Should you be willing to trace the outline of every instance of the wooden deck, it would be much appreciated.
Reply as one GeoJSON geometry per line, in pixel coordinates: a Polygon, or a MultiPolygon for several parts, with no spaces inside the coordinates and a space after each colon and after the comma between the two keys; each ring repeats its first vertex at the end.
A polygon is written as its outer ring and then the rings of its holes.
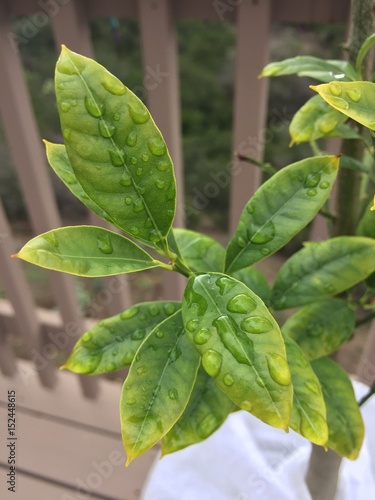
{"type": "Polygon", "coordinates": [[[42,387],[35,371],[30,363],[20,361],[18,375],[14,378],[0,377],[0,498],[4,500],[17,498],[17,500],[79,500],[84,499],[135,500],[140,498],[141,491],[147,472],[158,453],[157,448],[151,451],[125,468],[125,455],[121,439],[118,408],[121,387],[119,383],[100,380],[100,395],[94,400],[83,398],[78,378],[69,372],[61,372],[57,386],[50,390],[42,387]],[[16,452],[17,464],[16,495],[8,490],[6,474],[9,470],[7,444],[7,398],[8,390],[15,390],[17,403],[16,414],[16,452]]]}

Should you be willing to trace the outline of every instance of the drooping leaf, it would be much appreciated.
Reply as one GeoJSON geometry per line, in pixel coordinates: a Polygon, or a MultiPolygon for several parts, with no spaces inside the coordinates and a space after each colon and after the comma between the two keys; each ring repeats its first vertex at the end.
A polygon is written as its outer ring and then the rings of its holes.
{"type": "Polygon", "coordinates": [[[186,288],[182,305],[183,320],[189,337],[201,355],[203,367],[227,396],[239,407],[250,412],[265,422],[275,427],[287,428],[290,418],[292,394],[291,377],[286,358],[284,343],[278,325],[259,297],[243,284],[235,279],[220,273],[208,273],[190,277],[186,288]]]}
{"type": "Polygon", "coordinates": [[[208,375],[203,368],[199,368],[197,378],[189,402],[183,414],[168,433],[162,438],[162,455],[172,453],[193,444],[198,443],[206,439],[211,435],[223,424],[227,417],[234,408],[234,404],[219,388],[216,384],[213,378],[208,375]]]}
{"type": "Polygon", "coordinates": [[[269,63],[263,70],[259,77],[269,77],[296,74],[301,77],[303,76],[313,78],[320,81],[327,82],[337,79],[344,81],[354,80],[358,79],[358,75],[352,66],[347,61],[333,60],[326,60],[315,57],[307,56],[297,56],[297,57],[286,59],[282,61],[269,63]]]}
{"type": "Polygon", "coordinates": [[[288,259],[281,268],[276,278],[270,300],[275,309],[283,309],[300,306],[334,296],[362,281],[375,270],[375,241],[368,238],[344,236],[317,243],[311,243],[288,259]]]}
{"type": "Polygon", "coordinates": [[[281,248],[313,219],[328,198],[337,174],[339,157],[333,156],[321,156],[303,160],[282,169],[258,189],[247,204],[242,212],[236,232],[228,245],[226,256],[226,272],[230,273],[248,266],[267,257],[281,248]]]}
{"type": "Polygon", "coordinates": [[[312,367],[316,374],[320,382],[322,388],[327,411],[327,418],[329,433],[329,437],[328,446],[342,456],[353,460],[358,457],[364,438],[364,426],[362,418],[355,396],[352,384],[346,373],[342,368],[329,358],[321,358],[311,363],[312,367]]]}
{"type": "Polygon", "coordinates": [[[217,241],[203,234],[194,231],[183,229],[173,229],[173,233],[181,255],[191,270],[196,272],[215,271],[221,271],[223,267],[225,255],[225,250],[217,241]]]}
{"type": "Polygon", "coordinates": [[[371,238],[375,239],[375,213],[371,208],[374,204],[373,200],[371,200],[366,209],[359,223],[357,230],[357,235],[371,238]]]}
{"type": "Polygon", "coordinates": [[[289,129],[290,135],[293,143],[309,142],[326,136],[334,131],[337,127],[345,122],[347,118],[341,113],[333,109],[319,96],[314,96],[307,101],[295,114],[290,124],[289,129]]]}
{"type": "Polygon", "coordinates": [[[78,341],[68,359],[62,368],[81,374],[98,374],[115,371],[131,364],[140,345],[147,336],[157,325],[180,309],[182,303],[173,301],[158,301],[156,302],[146,302],[135,305],[114,316],[101,321],[82,336],[78,341]]]}
{"type": "Polygon", "coordinates": [[[354,82],[331,82],[328,84],[323,84],[316,86],[311,86],[328,104],[348,117],[367,127],[372,130],[375,130],[375,83],[360,81],[354,82]]]}
{"type": "Polygon", "coordinates": [[[74,53],[63,47],[56,69],[55,79],[57,100],[64,140],[71,165],[78,180],[91,200],[108,214],[117,227],[139,239],[154,244],[160,244],[170,229],[175,213],[175,181],[172,164],[167,148],[161,134],[143,103],[115,77],[95,61],[74,53]]]}
{"type": "Polygon", "coordinates": [[[120,413],[122,436],[127,456],[127,464],[157,443],[173,426],[183,413],[188,403],[195,381],[200,363],[200,357],[187,337],[182,323],[181,312],[179,311],[158,325],[148,336],[141,345],[131,366],[128,376],[123,385],[120,404],[120,413]]]}
{"type": "Polygon", "coordinates": [[[305,355],[298,345],[291,339],[287,336],[284,336],[287,358],[291,372],[293,388],[293,403],[292,414],[290,424],[291,428],[312,442],[319,445],[326,446],[328,439],[328,430],[326,418],[326,409],[321,387],[318,379],[310,365],[305,355]]]}
{"type": "Polygon", "coordinates": [[[266,278],[260,270],[251,266],[234,272],[232,276],[238,280],[241,281],[265,302],[269,299],[270,293],[270,287],[268,282],[266,278]]]}
{"type": "Polygon", "coordinates": [[[282,332],[291,338],[301,347],[307,358],[311,360],[331,354],[349,339],[354,329],[356,316],[355,311],[348,306],[344,301],[336,299],[327,299],[303,307],[287,320],[282,327],[282,332]]]}
{"type": "Polygon", "coordinates": [[[362,79],[362,74],[361,76],[363,62],[369,50],[375,42],[375,34],[373,34],[366,38],[366,39],[361,46],[358,52],[356,60],[356,69],[358,74],[360,78],[358,79],[362,79]]]}
{"type": "Polygon", "coordinates": [[[155,260],[148,254],[132,241],[118,234],[103,228],[92,226],[72,226],[49,231],[38,236],[29,241],[15,256],[44,268],[60,271],[79,276],[92,277],[109,276],[122,273],[128,273],[158,267],[167,267],[163,263],[155,260]]]}
{"type": "Polygon", "coordinates": [[[89,209],[101,218],[109,222],[112,222],[110,216],[93,202],[84,191],[75,174],[72,167],[64,145],[60,144],[55,144],[45,141],[47,158],[50,165],[58,176],[75,196],[89,209]]]}

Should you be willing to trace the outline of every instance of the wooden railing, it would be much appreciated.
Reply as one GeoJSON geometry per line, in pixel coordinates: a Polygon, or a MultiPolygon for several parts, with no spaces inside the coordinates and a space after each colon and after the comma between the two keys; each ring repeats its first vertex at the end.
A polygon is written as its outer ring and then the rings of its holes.
{"type": "MultiPolygon", "coordinates": [[[[237,41],[236,56],[233,137],[233,150],[245,154],[251,146],[252,155],[261,159],[263,148],[261,133],[265,126],[265,111],[267,96],[267,80],[257,80],[257,75],[268,60],[271,23],[280,22],[311,23],[347,22],[350,0],[170,0],[0,0],[0,109],[2,126],[33,230],[37,234],[59,226],[61,222],[48,173],[44,151],[26,85],[18,48],[47,23],[51,23],[56,47],[63,43],[79,53],[94,57],[88,20],[92,17],[107,16],[139,19],[144,69],[158,64],[169,75],[148,93],[147,104],[167,142],[175,167],[179,192],[183,192],[179,86],[175,20],[189,18],[225,20],[235,24],[237,41]],[[29,16],[28,21],[35,28],[25,32],[23,39],[12,33],[11,16],[29,16]],[[260,137],[255,146],[248,138],[260,137]]],[[[50,290],[58,307],[58,313],[36,308],[20,262],[8,258],[16,249],[10,226],[0,202],[0,245],[1,279],[8,300],[0,300],[0,368],[3,374],[11,376],[18,370],[9,338],[17,334],[29,352],[43,386],[53,387],[57,379],[56,360],[62,351],[69,351],[88,323],[78,308],[74,279],[66,275],[52,272],[48,273],[50,290]]],[[[243,206],[259,183],[258,173],[237,163],[232,181],[230,224],[233,229],[243,206]]],[[[109,310],[113,315],[132,303],[128,281],[109,277],[104,283],[109,310]]],[[[183,280],[167,272],[164,281],[164,298],[175,298],[180,296],[183,280]]],[[[375,341],[371,342],[362,363],[362,379],[369,382],[375,377],[374,365],[369,361],[375,350],[375,341]]],[[[98,380],[80,376],[83,391],[86,396],[95,397],[98,387],[98,380]]],[[[182,227],[184,218],[184,204],[180,195],[176,224],[182,227]]]]}

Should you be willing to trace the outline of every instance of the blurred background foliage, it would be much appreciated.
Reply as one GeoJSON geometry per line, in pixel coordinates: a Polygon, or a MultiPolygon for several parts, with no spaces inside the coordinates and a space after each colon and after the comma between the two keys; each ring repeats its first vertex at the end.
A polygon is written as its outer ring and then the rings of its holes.
{"type": "MultiPolygon", "coordinates": [[[[231,160],[232,105],[235,57],[235,30],[233,25],[225,22],[210,22],[198,20],[185,20],[178,23],[178,31],[184,164],[185,168],[185,201],[188,207],[194,207],[193,200],[197,190],[212,180],[210,174],[223,170],[231,160]]],[[[143,73],[138,22],[130,20],[110,19],[93,20],[91,24],[92,36],[96,59],[117,76],[142,99],[147,100],[147,92],[143,85],[143,73]]],[[[51,141],[62,142],[54,94],[53,75],[57,56],[50,26],[46,26],[25,45],[20,46],[25,72],[41,136],[51,141]]],[[[289,148],[288,123],[295,112],[312,94],[308,80],[294,77],[271,78],[267,121],[272,125],[265,141],[265,160],[279,168],[310,154],[309,148],[305,145],[289,148]]],[[[341,45],[345,36],[345,27],[336,25],[302,26],[283,25],[274,27],[270,47],[270,60],[277,60],[302,54],[333,58],[341,56],[341,45]]],[[[18,224],[26,219],[26,212],[0,128],[0,195],[10,219],[18,224]]],[[[229,188],[221,191],[220,195],[212,199],[203,213],[195,209],[188,210],[187,225],[193,228],[210,227],[225,233],[227,229],[229,193],[229,188]]],[[[80,203],[76,201],[56,177],[51,175],[63,218],[70,223],[79,222],[85,212],[80,203]]],[[[19,32],[26,18],[14,19],[14,32],[19,32]]],[[[253,52],[257,47],[249,47],[249,58],[253,52]]]]}

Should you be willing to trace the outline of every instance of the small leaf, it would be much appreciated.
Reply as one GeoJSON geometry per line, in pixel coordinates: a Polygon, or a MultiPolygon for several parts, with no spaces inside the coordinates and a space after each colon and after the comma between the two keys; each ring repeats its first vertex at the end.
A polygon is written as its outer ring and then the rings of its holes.
{"type": "Polygon", "coordinates": [[[239,407],[250,412],[265,422],[275,427],[287,428],[290,418],[292,394],[291,378],[282,337],[277,324],[259,297],[243,284],[235,279],[220,273],[209,273],[190,277],[183,299],[182,308],[183,319],[189,338],[201,355],[203,367],[209,375],[213,377],[220,389],[239,407]]]}
{"type": "MultiPolygon", "coordinates": [[[[344,123],[340,125],[339,125],[333,130],[325,135],[326,138],[333,137],[338,137],[344,139],[355,139],[364,140],[362,135],[354,128],[351,126],[344,123]]],[[[343,154],[340,158],[340,165],[341,167],[345,167],[342,160],[343,160],[343,154]]]]}
{"type": "Polygon", "coordinates": [[[15,256],[38,266],[79,276],[92,277],[109,276],[122,273],[128,273],[158,267],[167,267],[163,263],[155,260],[137,245],[130,240],[118,234],[103,228],[92,226],[72,226],[49,231],[30,240],[15,256]]]}
{"type": "Polygon", "coordinates": [[[185,334],[180,311],[158,325],[149,335],[141,345],[132,364],[127,378],[123,386],[120,404],[120,416],[123,441],[127,455],[127,464],[157,443],[173,426],[183,413],[188,403],[195,381],[200,362],[200,357],[185,334]]]}
{"type": "Polygon", "coordinates": [[[322,388],[327,411],[327,419],[329,431],[329,437],[328,446],[342,456],[354,460],[358,457],[364,438],[364,426],[362,418],[355,396],[352,384],[345,371],[338,365],[329,358],[321,358],[312,362],[312,367],[318,377],[322,388]]]}
{"type": "Polygon", "coordinates": [[[61,144],[54,144],[47,141],[44,141],[46,148],[46,152],[48,161],[53,170],[75,196],[89,209],[101,218],[107,221],[112,222],[108,214],[94,203],[88,196],[83,189],[76,176],[73,170],[68,157],[65,146],[61,144]]]}
{"type": "Polygon", "coordinates": [[[329,104],[334,108],[342,113],[346,116],[375,131],[375,83],[360,81],[354,82],[333,82],[309,87],[317,92],[329,104]]]}
{"type": "Polygon", "coordinates": [[[189,402],[184,412],[180,418],[168,433],[162,438],[162,455],[169,454],[205,440],[217,430],[224,422],[234,408],[234,404],[228,398],[219,388],[211,377],[205,372],[203,368],[199,368],[197,378],[189,402]]]}
{"type": "Polygon", "coordinates": [[[146,302],[135,305],[114,316],[101,321],[87,332],[79,339],[65,364],[62,368],[81,374],[98,374],[115,371],[131,364],[136,352],[140,345],[150,332],[161,322],[176,312],[181,306],[180,302],[168,301],[158,301],[156,302],[146,302]]]}
{"type": "Polygon", "coordinates": [[[55,79],[57,100],[62,130],[69,159],[75,174],[84,191],[94,203],[107,213],[115,225],[136,238],[150,243],[155,246],[161,244],[169,231],[175,214],[176,190],[172,163],[165,143],[160,132],[143,103],[115,77],[103,67],[94,61],[70,51],[64,46],[56,67],[55,79]]]}
{"type": "Polygon", "coordinates": [[[326,409],[321,387],[318,379],[310,365],[304,353],[293,340],[285,336],[284,338],[289,366],[291,371],[294,395],[292,413],[290,424],[291,428],[312,442],[319,445],[326,446],[328,439],[328,430],[326,418],[326,409]]]}
{"type": "Polygon", "coordinates": [[[301,348],[309,360],[329,355],[334,352],[344,343],[350,338],[355,326],[355,313],[344,301],[336,299],[327,299],[303,307],[287,320],[282,327],[282,332],[293,339],[301,348]]]}
{"type": "Polygon", "coordinates": [[[260,270],[252,266],[233,272],[233,277],[242,282],[265,302],[269,299],[270,295],[270,287],[267,280],[260,270]]]}
{"type": "Polygon", "coordinates": [[[343,236],[317,243],[311,243],[288,259],[281,268],[276,278],[270,299],[274,309],[283,309],[300,306],[334,296],[350,288],[363,280],[375,270],[375,241],[367,238],[343,236]]]}
{"type": "Polygon", "coordinates": [[[273,62],[267,65],[263,70],[260,77],[269,77],[296,74],[301,77],[304,76],[314,78],[321,81],[326,82],[330,81],[336,78],[345,81],[358,79],[358,75],[352,66],[347,61],[331,60],[324,60],[316,57],[306,56],[298,56],[296,57],[277,62],[273,62]]]}
{"type": "Polygon", "coordinates": [[[203,234],[194,231],[183,229],[173,229],[173,233],[181,255],[191,270],[196,272],[215,271],[221,271],[223,267],[225,255],[225,250],[220,244],[213,239],[203,234]]]}
{"type": "Polygon", "coordinates": [[[360,77],[361,80],[362,78],[362,74],[361,76],[363,62],[369,50],[375,42],[375,34],[372,34],[364,41],[358,52],[356,62],[356,69],[360,77]]]}
{"type": "MultiPolygon", "coordinates": [[[[365,163],[356,159],[346,155],[342,155],[340,158],[340,167],[361,172],[368,174],[370,173],[369,168],[365,163]]],[[[352,130],[355,130],[351,127],[348,127],[352,130]]]]}
{"type": "Polygon", "coordinates": [[[367,207],[359,223],[357,230],[357,235],[362,236],[368,237],[374,239],[375,239],[375,215],[373,212],[375,209],[375,204],[372,200],[367,207]]]}
{"type": "Polygon", "coordinates": [[[339,157],[331,156],[321,156],[303,160],[282,169],[260,187],[247,204],[241,215],[237,229],[232,239],[228,245],[226,256],[226,272],[230,273],[249,266],[265,258],[283,247],[286,243],[312,220],[327,200],[337,173],[339,157]]]}
{"type": "Polygon", "coordinates": [[[292,120],[289,127],[290,135],[293,143],[309,142],[326,136],[334,131],[337,127],[345,122],[347,118],[341,113],[333,109],[319,96],[315,96],[310,99],[297,111],[292,120]]]}

